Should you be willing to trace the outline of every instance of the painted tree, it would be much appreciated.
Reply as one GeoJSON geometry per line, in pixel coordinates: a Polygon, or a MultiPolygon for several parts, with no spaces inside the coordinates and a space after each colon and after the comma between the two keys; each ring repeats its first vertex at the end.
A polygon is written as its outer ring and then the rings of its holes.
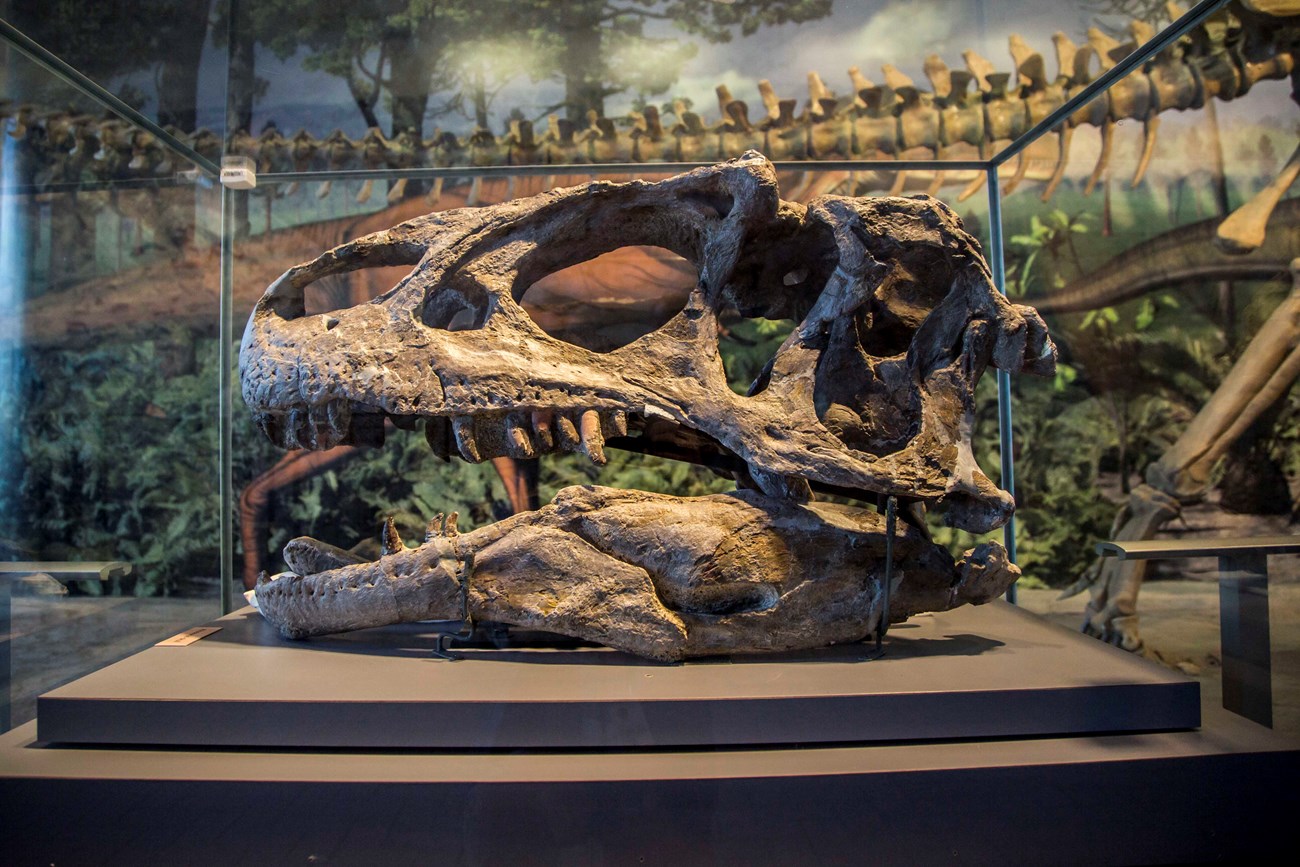
{"type": "Polygon", "coordinates": [[[550,74],[564,82],[563,107],[571,120],[580,120],[589,110],[603,116],[606,97],[630,91],[646,96],[663,93],[679,78],[684,64],[694,56],[698,46],[681,37],[697,37],[712,43],[730,42],[736,35],[749,36],[763,27],[814,20],[830,14],[832,0],[758,0],[754,2],[720,2],[709,0],[534,0],[527,5],[539,41],[550,41],[558,45],[557,62],[550,74]]]}
{"type": "Polygon", "coordinates": [[[578,121],[590,111],[603,115],[606,98],[629,91],[645,96],[663,93],[677,81],[684,66],[698,51],[696,39],[719,44],[769,26],[821,18],[831,12],[831,0],[754,0],[734,3],[721,0],[354,0],[265,0],[245,5],[242,12],[257,40],[284,59],[305,51],[304,67],[342,77],[368,126],[380,126],[377,108],[385,98],[391,114],[391,134],[423,133],[427,114],[457,109],[487,127],[492,96],[508,81],[524,75],[534,81],[555,80],[563,85],[563,98],[553,108],[578,121]]]}
{"type": "Polygon", "coordinates": [[[378,111],[385,96],[391,117],[390,133],[395,136],[409,131],[422,135],[431,93],[458,88],[457,70],[450,63],[459,44],[497,26],[512,27],[508,3],[491,0],[354,0],[270,0],[263,2],[241,4],[236,29],[248,33],[282,59],[304,52],[303,68],[334,74],[346,82],[349,92],[368,127],[381,127],[378,111]]]}

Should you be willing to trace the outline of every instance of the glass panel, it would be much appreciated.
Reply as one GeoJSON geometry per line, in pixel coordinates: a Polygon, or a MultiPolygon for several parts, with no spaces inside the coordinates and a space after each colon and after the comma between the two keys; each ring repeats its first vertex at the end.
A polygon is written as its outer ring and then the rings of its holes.
{"type": "MultiPolygon", "coordinates": [[[[1011,294],[1043,310],[1063,355],[1054,383],[1022,378],[1016,381],[1017,486],[1020,503],[1020,559],[1032,588],[1021,596],[1027,605],[1078,627],[1092,598],[1091,627],[1126,647],[1144,642],[1147,654],[1204,679],[1206,701],[1219,703],[1218,566],[1213,559],[1156,562],[1142,575],[1128,565],[1094,560],[1092,544],[1117,532],[1124,538],[1188,539],[1291,534],[1295,506],[1297,397],[1293,384],[1294,298],[1289,270],[1300,212],[1285,164],[1295,145],[1295,108],[1288,85],[1262,63],[1246,70],[1256,80],[1196,107],[1160,113],[1158,123],[1120,122],[1111,130],[1109,148],[1093,129],[1077,128],[1065,177],[1045,204],[1032,196],[1044,188],[1024,185],[1003,202],[1011,294]],[[1054,599],[1067,586],[1081,592],[1063,602],[1054,599]]],[[[1272,557],[1274,660],[1293,642],[1296,617],[1286,583],[1298,569],[1295,557],[1272,557]]],[[[1293,731],[1300,727],[1300,683],[1275,666],[1276,726],[1293,731]]],[[[1157,77],[1151,72],[1130,75],[1109,95],[1110,105],[1157,77]]]]}
{"type": "MultiPolygon", "coordinates": [[[[977,386],[975,394],[975,418],[972,434],[972,447],[977,464],[991,480],[1002,485],[1001,466],[997,370],[989,368],[977,386]]],[[[953,206],[961,216],[967,230],[980,241],[986,258],[991,264],[996,252],[992,242],[989,218],[989,191],[985,181],[987,171],[944,172],[957,183],[950,191],[946,181],[937,195],[953,206]]],[[[927,524],[934,539],[958,557],[982,542],[991,541],[1005,543],[1006,527],[981,534],[946,526],[941,512],[927,515],[927,524]]]]}
{"type": "MultiPolygon", "coordinates": [[[[4,630],[0,696],[5,702],[4,728],[33,718],[36,695],[220,613],[217,449],[218,197],[212,186],[161,180],[146,183],[98,175],[92,164],[107,157],[95,140],[107,132],[137,138],[142,132],[94,110],[12,50],[5,66],[6,106],[18,108],[3,119],[0,149],[0,415],[5,421],[0,448],[0,629],[4,630]],[[85,111],[69,126],[67,113],[41,111],[37,98],[85,111]]],[[[186,166],[173,157],[171,174],[186,166]]]]}
{"type": "MultiPolygon", "coordinates": [[[[226,66],[224,3],[215,4],[217,15],[210,14],[213,4],[183,0],[53,0],[49,2],[10,0],[4,6],[4,19],[38,44],[157,123],[174,129],[187,140],[201,129],[214,132],[218,146],[225,130],[226,66]]],[[[5,98],[60,112],[71,106],[102,116],[103,109],[74,94],[69,86],[33,66],[10,66],[5,98]]]]}

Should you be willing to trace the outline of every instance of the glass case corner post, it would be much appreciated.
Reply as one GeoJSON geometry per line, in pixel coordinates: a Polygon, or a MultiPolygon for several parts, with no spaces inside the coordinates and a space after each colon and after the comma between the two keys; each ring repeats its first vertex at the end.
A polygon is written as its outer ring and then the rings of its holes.
{"type": "Polygon", "coordinates": [[[221,213],[220,226],[220,253],[219,276],[220,281],[218,406],[219,430],[218,458],[219,466],[220,532],[220,586],[222,615],[230,613],[233,608],[234,580],[234,503],[233,480],[233,391],[236,381],[234,366],[233,277],[233,239],[235,223],[235,196],[240,194],[218,183],[221,213]]]}
{"type": "MultiPolygon", "coordinates": [[[[996,372],[1000,466],[1000,486],[1015,499],[1013,440],[1010,373],[998,368],[996,372]]],[[[989,259],[993,282],[997,291],[1006,296],[1003,225],[998,163],[989,163],[986,168],[986,184],[989,200],[989,232],[990,242],[989,259]]],[[[1014,512],[1004,527],[1004,543],[1011,564],[1017,563],[1016,532],[1014,512]]],[[[1006,599],[1014,605],[1017,601],[1017,589],[1014,583],[1007,588],[1006,599]]]]}
{"type": "MultiPolygon", "coordinates": [[[[21,322],[25,293],[26,215],[19,197],[14,191],[18,184],[16,139],[9,134],[15,122],[11,117],[0,122],[0,310],[6,311],[15,323],[21,322]]],[[[0,574],[0,645],[0,734],[11,728],[11,637],[10,576],[0,574]]],[[[9,339],[0,341],[0,411],[12,424],[16,423],[12,410],[18,401],[19,389],[18,377],[22,362],[23,346],[20,332],[9,339]]],[[[0,459],[12,463],[22,461],[16,438],[0,438],[0,459]]],[[[0,515],[5,513],[15,504],[2,501],[13,493],[0,491],[0,515]]]]}

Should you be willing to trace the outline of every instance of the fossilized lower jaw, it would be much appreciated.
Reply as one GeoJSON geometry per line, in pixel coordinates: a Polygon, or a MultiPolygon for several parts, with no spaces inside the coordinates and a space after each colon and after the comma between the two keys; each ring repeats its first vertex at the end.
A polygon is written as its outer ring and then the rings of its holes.
{"type": "Polygon", "coordinates": [[[296,638],[413,620],[454,619],[463,616],[465,584],[472,566],[472,556],[459,553],[453,527],[450,535],[434,535],[417,549],[405,549],[398,538],[393,550],[377,561],[342,564],[341,560],[329,563],[330,554],[324,554],[322,564],[335,566],[309,575],[289,571],[269,578],[264,572],[256,586],[257,607],[289,637],[296,638]]]}

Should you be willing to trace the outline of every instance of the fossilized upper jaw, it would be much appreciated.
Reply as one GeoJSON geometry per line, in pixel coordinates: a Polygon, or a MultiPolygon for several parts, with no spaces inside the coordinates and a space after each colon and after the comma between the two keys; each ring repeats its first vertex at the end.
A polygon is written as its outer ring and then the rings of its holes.
{"type": "Polygon", "coordinates": [[[409,428],[422,418],[433,452],[477,461],[498,455],[528,457],[554,450],[582,451],[601,463],[605,441],[663,454],[663,436],[742,468],[770,496],[797,496],[809,483],[842,492],[872,492],[948,503],[950,523],[981,532],[1008,518],[1013,503],[977,468],[969,444],[974,382],[988,362],[1008,369],[1051,368],[1052,347],[1037,316],[1008,304],[993,289],[976,247],[951,211],[929,199],[818,199],[805,209],[778,200],[771,163],[752,153],[748,157],[658,183],[594,184],[483,209],[435,213],[343,246],[286,273],[261,299],[248,323],[240,356],[245,398],[269,436],[286,447],[325,448],[340,443],[382,443],[384,417],[409,428]],[[683,309],[664,326],[617,350],[601,354],[557,339],[539,328],[518,301],[539,278],[612,249],[635,244],[663,246],[694,262],[700,276],[683,309]],[[802,320],[749,397],[730,391],[718,348],[719,317],[733,307],[752,315],[793,316],[802,320]],[[371,265],[417,265],[401,283],[371,303],[321,316],[303,316],[302,289],[318,277],[371,265]]]}

